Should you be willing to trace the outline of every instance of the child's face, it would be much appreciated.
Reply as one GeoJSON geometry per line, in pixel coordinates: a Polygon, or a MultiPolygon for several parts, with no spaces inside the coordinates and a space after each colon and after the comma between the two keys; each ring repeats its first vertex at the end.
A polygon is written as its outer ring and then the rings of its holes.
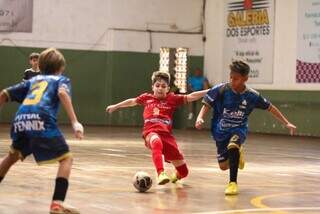
{"type": "Polygon", "coordinates": [[[231,86],[235,91],[240,92],[244,89],[245,83],[248,79],[248,76],[243,76],[240,74],[236,72],[231,71],[230,74],[230,80],[231,86]]]}
{"type": "Polygon", "coordinates": [[[29,62],[32,68],[37,68],[38,66],[38,58],[33,58],[29,60],[29,62]]]}
{"type": "Polygon", "coordinates": [[[194,75],[198,77],[202,76],[203,75],[202,70],[198,69],[196,69],[194,75]]]}
{"type": "Polygon", "coordinates": [[[165,98],[167,93],[168,93],[170,88],[169,87],[168,83],[166,81],[162,80],[158,80],[152,85],[152,89],[154,93],[154,96],[160,99],[165,98]]]}

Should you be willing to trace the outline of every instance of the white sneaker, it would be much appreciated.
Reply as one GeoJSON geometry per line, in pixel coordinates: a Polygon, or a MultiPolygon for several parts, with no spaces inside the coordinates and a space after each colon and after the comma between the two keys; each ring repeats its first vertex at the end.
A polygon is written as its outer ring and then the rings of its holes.
{"type": "Polygon", "coordinates": [[[190,112],[188,115],[188,120],[192,120],[194,115],[192,115],[194,114],[190,112]]]}

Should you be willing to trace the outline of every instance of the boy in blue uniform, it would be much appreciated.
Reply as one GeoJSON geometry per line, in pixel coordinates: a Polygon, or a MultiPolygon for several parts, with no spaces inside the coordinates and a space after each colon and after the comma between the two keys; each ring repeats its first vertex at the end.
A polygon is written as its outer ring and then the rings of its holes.
{"type": "Polygon", "coordinates": [[[71,87],[70,80],[62,75],[65,65],[65,60],[62,54],[57,50],[53,48],[49,48],[41,53],[39,59],[39,66],[42,74],[16,85],[10,87],[0,92],[0,108],[5,102],[12,101],[22,103],[19,108],[12,123],[11,132],[12,143],[10,152],[2,161],[0,165],[0,183],[12,165],[16,163],[19,159],[24,160],[28,155],[32,154],[38,164],[44,164],[54,162],[59,162],[59,166],[57,175],[52,203],[50,209],[50,214],[79,213],[77,210],[63,206],[68,187],[68,180],[70,173],[73,159],[68,146],[64,138],[57,125],[56,119],[60,101],[65,109],[71,122],[76,138],[83,139],[83,127],[78,121],[74,111],[71,99],[71,87]]]}
{"type": "Polygon", "coordinates": [[[203,100],[203,105],[198,115],[195,126],[199,130],[204,122],[203,117],[209,110],[209,108],[213,108],[213,115],[211,127],[212,136],[216,142],[218,157],[220,169],[225,170],[229,169],[230,177],[230,181],[225,190],[225,195],[234,195],[238,194],[237,178],[238,168],[243,169],[244,167],[244,163],[242,151],[242,146],[246,138],[248,130],[248,118],[251,112],[256,108],[267,110],[272,113],[272,115],[286,126],[290,131],[291,136],[294,132],[296,127],[288,121],[278,109],[256,91],[246,86],[245,83],[248,79],[250,68],[247,64],[241,61],[235,61],[230,66],[230,82],[228,83],[218,85],[209,90],[203,100]]]}

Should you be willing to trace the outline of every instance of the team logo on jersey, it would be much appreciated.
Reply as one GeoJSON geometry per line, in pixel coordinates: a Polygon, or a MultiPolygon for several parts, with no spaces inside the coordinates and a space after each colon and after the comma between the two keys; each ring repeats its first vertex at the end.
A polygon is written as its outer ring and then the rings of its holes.
{"type": "Polygon", "coordinates": [[[241,119],[243,118],[245,113],[244,112],[240,110],[234,111],[224,108],[223,111],[223,116],[229,119],[241,119]]]}
{"type": "Polygon", "coordinates": [[[158,116],[160,113],[160,109],[156,107],[153,109],[153,115],[158,116]]]}
{"type": "Polygon", "coordinates": [[[239,108],[244,109],[247,107],[247,101],[245,100],[243,100],[240,106],[239,107],[239,108]]]}

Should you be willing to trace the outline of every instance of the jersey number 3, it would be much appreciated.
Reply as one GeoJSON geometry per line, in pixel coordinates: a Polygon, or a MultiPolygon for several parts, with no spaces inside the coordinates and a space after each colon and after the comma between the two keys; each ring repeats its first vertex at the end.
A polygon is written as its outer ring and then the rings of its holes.
{"type": "Polygon", "coordinates": [[[44,81],[40,81],[42,82],[38,82],[32,85],[32,93],[33,97],[31,98],[26,98],[23,103],[23,105],[35,105],[39,103],[42,97],[42,96],[48,85],[48,82],[44,81]]]}

